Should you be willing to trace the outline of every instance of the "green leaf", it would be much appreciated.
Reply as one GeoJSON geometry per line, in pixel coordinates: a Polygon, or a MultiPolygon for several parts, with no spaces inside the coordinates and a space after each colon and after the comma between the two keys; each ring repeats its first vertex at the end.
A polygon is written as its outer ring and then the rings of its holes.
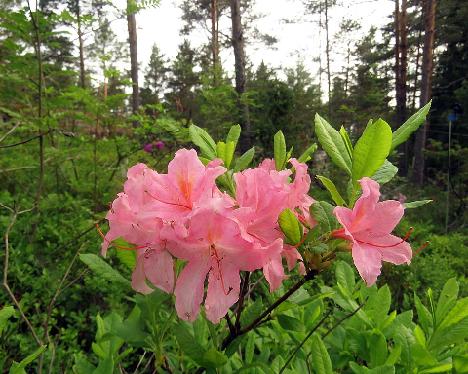
{"type": "Polygon", "coordinates": [[[248,150],[236,160],[234,168],[234,171],[237,172],[245,169],[249,166],[253,159],[255,152],[255,147],[253,147],[248,150]]]}
{"type": "Polygon", "coordinates": [[[252,363],[254,355],[255,344],[255,334],[249,334],[245,349],[245,360],[244,358],[245,363],[250,364],[252,363]]]}
{"type": "Polygon", "coordinates": [[[330,232],[338,226],[338,222],[333,214],[334,207],[330,204],[326,202],[322,201],[316,201],[311,205],[310,210],[311,215],[314,217],[318,224],[317,228],[321,234],[330,232]]]}
{"type": "Polygon", "coordinates": [[[463,356],[459,355],[455,356],[454,355],[452,359],[453,363],[453,368],[455,371],[455,373],[468,373],[468,354],[467,354],[463,356]]]}
{"type": "Polygon", "coordinates": [[[15,360],[10,368],[9,374],[26,374],[25,368],[37,358],[45,351],[46,347],[47,346],[42,346],[39,348],[34,352],[26,357],[18,363],[15,360]]]}
{"type": "Polygon", "coordinates": [[[331,196],[333,201],[339,206],[341,206],[345,205],[345,202],[341,195],[332,181],[326,177],[318,175],[317,176],[318,180],[319,179],[329,192],[331,196]]]}
{"type": "Polygon", "coordinates": [[[416,208],[430,203],[434,200],[419,200],[421,201],[417,201],[406,203],[403,204],[405,208],[405,209],[409,209],[416,208]]]}
{"type": "Polygon", "coordinates": [[[390,181],[397,174],[398,170],[398,168],[392,164],[392,163],[387,160],[385,160],[385,161],[381,167],[376,171],[372,177],[372,179],[382,185],[390,181]]]}
{"type": "Polygon", "coordinates": [[[354,272],[350,265],[343,261],[338,261],[335,271],[335,275],[338,284],[339,284],[347,291],[349,296],[353,295],[355,284],[355,277],[354,272]]]}
{"type": "Polygon", "coordinates": [[[430,368],[419,371],[418,374],[426,374],[441,373],[445,373],[451,370],[452,368],[452,364],[450,363],[441,363],[443,364],[439,364],[430,368]]]}
{"type": "Polygon", "coordinates": [[[274,157],[276,169],[279,171],[283,169],[286,162],[286,144],[284,135],[280,129],[274,136],[274,157]]]}
{"type": "Polygon", "coordinates": [[[392,134],[390,126],[384,121],[380,119],[379,120],[369,125],[357,142],[353,152],[352,176],[353,181],[357,181],[364,177],[370,177],[381,167],[389,154],[392,138],[392,134]]]}
{"type": "Polygon", "coordinates": [[[340,133],[337,131],[324,119],[320,115],[316,114],[315,119],[315,131],[322,147],[329,156],[334,164],[346,171],[350,176],[351,174],[352,162],[340,133]]]}
{"type": "Polygon", "coordinates": [[[342,125],[339,131],[340,135],[341,136],[343,140],[350,158],[352,158],[353,152],[353,146],[350,139],[349,135],[345,128],[342,125]]]}
{"type": "Polygon", "coordinates": [[[225,161],[226,144],[224,142],[220,141],[219,141],[216,146],[216,151],[217,157],[224,161],[225,161]]]}
{"type": "Polygon", "coordinates": [[[201,149],[202,153],[210,159],[216,158],[216,143],[208,133],[208,132],[201,128],[195,125],[191,125],[189,128],[189,132],[191,140],[195,144],[201,149]]]}
{"type": "Polygon", "coordinates": [[[205,352],[201,360],[201,365],[206,368],[217,368],[222,366],[226,363],[228,359],[224,353],[220,352],[214,348],[211,348],[205,352]]]}
{"type": "Polygon", "coordinates": [[[312,338],[311,351],[311,355],[312,357],[311,362],[314,369],[317,374],[331,374],[333,373],[331,360],[326,348],[322,340],[318,334],[314,334],[312,338]]]}
{"type": "Polygon", "coordinates": [[[234,142],[230,141],[226,143],[224,159],[224,164],[226,168],[229,168],[233,159],[236,145],[235,144],[234,142]]]}
{"type": "Polygon", "coordinates": [[[418,317],[418,321],[421,326],[426,333],[429,334],[433,326],[433,322],[431,314],[427,308],[423,305],[420,299],[416,293],[414,293],[414,302],[418,317]]]}
{"type": "Polygon", "coordinates": [[[394,346],[387,358],[385,365],[389,365],[392,366],[396,364],[399,359],[401,355],[401,351],[402,351],[401,345],[398,344],[394,346]]]}
{"type": "Polygon", "coordinates": [[[125,248],[135,248],[136,246],[128,242],[121,238],[118,238],[111,242],[111,247],[114,247],[116,251],[116,255],[119,260],[132,271],[135,267],[136,263],[136,250],[122,249],[125,248]]]}
{"type": "Polygon", "coordinates": [[[88,253],[86,254],[80,254],[80,260],[86,264],[89,268],[99,276],[108,281],[112,282],[119,283],[126,286],[130,286],[130,281],[126,279],[118,272],[114,269],[99,256],[94,254],[88,253]]]}
{"type": "Polygon", "coordinates": [[[441,348],[451,344],[455,344],[464,340],[468,335],[468,297],[466,297],[457,301],[455,305],[448,313],[434,332],[429,341],[428,346],[433,349],[441,348]]]}
{"type": "Polygon", "coordinates": [[[300,242],[302,238],[302,226],[293,212],[289,208],[285,208],[280,214],[278,220],[279,225],[287,240],[290,244],[294,245],[300,242]]]}
{"type": "Polygon", "coordinates": [[[392,135],[392,139],[391,150],[393,150],[399,145],[406,141],[412,133],[418,129],[425,121],[427,115],[430,109],[432,100],[417,112],[410,117],[406,122],[395,131],[394,131],[392,135]]]}
{"type": "Polygon", "coordinates": [[[299,320],[297,318],[291,317],[287,315],[279,315],[277,318],[280,325],[283,329],[291,331],[302,332],[304,331],[304,324],[299,320]]]}
{"type": "Polygon", "coordinates": [[[198,343],[193,335],[189,332],[188,327],[184,322],[180,322],[174,329],[174,334],[181,349],[183,353],[190,357],[196,362],[201,365],[202,359],[205,353],[205,351],[202,346],[198,343]]]}
{"type": "Polygon", "coordinates": [[[239,125],[235,125],[231,127],[226,138],[226,144],[233,142],[234,146],[234,150],[236,148],[241,132],[241,126],[239,125]]]}
{"type": "Polygon", "coordinates": [[[15,315],[15,311],[13,306],[4,306],[0,311],[0,335],[7,324],[8,320],[13,316],[15,315]]]}
{"type": "Polygon", "coordinates": [[[311,155],[316,151],[318,147],[316,143],[314,143],[311,145],[299,156],[298,161],[302,163],[308,162],[311,158],[311,155]]]}
{"type": "Polygon", "coordinates": [[[387,358],[388,353],[386,340],[383,334],[379,330],[374,329],[371,333],[367,340],[370,357],[370,362],[373,367],[376,367],[384,364],[387,358]]]}
{"type": "Polygon", "coordinates": [[[453,307],[456,303],[459,291],[459,287],[458,283],[455,278],[450,278],[445,284],[441,293],[440,294],[436,309],[436,326],[444,319],[447,314],[453,307]]]}

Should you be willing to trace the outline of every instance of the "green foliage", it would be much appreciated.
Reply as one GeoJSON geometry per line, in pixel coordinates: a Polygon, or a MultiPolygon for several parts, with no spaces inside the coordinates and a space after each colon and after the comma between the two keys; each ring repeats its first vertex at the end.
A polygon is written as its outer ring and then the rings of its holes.
{"type": "Polygon", "coordinates": [[[303,228],[293,211],[289,209],[284,209],[280,214],[278,220],[279,225],[287,240],[289,244],[296,245],[301,241],[303,233],[303,228]]]}
{"type": "Polygon", "coordinates": [[[383,165],[389,153],[392,139],[391,127],[385,122],[380,119],[375,122],[370,123],[366,128],[354,147],[352,159],[352,177],[353,181],[357,181],[364,177],[370,177],[383,165]]]}

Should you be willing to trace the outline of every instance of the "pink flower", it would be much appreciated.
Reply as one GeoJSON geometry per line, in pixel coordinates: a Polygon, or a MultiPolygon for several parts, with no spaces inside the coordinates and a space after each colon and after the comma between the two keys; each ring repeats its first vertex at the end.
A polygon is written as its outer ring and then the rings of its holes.
{"type": "Polygon", "coordinates": [[[335,207],[334,213],[343,228],[334,232],[334,236],[348,240],[352,243],[352,256],[356,267],[368,286],[374,284],[381,271],[382,261],[390,262],[397,265],[405,263],[409,264],[412,257],[412,251],[410,245],[405,240],[390,234],[404,215],[404,207],[400,202],[393,200],[379,202],[380,192],[378,183],[367,177],[360,180],[363,192],[352,210],[344,207],[335,207]]]}
{"type": "Polygon", "coordinates": [[[160,150],[164,148],[165,147],[165,143],[162,141],[160,140],[158,141],[154,144],[157,149],[160,150]]]}
{"type": "MultiPolygon", "coordinates": [[[[302,221],[310,221],[309,208],[313,201],[307,194],[310,186],[310,178],[307,172],[307,166],[291,158],[291,162],[295,169],[295,179],[290,183],[291,170],[276,171],[273,159],[265,159],[258,168],[245,170],[234,175],[236,186],[236,199],[240,208],[234,212],[235,216],[240,223],[243,236],[246,240],[259,243],[264,246],[284,237],[278,226],[278,216],[285,208],[300,209],[302,221]]],[[[263,270],[265,277],[269,283],[271,292],[277,289],[286,277],[282,262],[282,257],[286,257],[289,271],[293,269],[297,261],[302,259],[297,249],[291,246],[284,245],[281,254],[274,251],[267,253],[268,261],[264,266],[263,270]]],[[[300,272],[304,270],[302,265],[300,272]]]]}
{"type": "MultiPolygon", "coordinates": [[[[208,285],[205,303],[206,315],[208,319],[214,323],[218,323],[232,305],[238,300],[240,289],[240,271],[253,271],[262,267],[265,261],[265,252],[269,250],[256,246],[242,238],[238,223],[230,215],[231,209],[227,208],[224,199],[219,197],[206,201],[203,206],[196,209],[190,217],[190,223],[186,237],[173,239],[168,241],[168,247],[173,255],[188,262],[178,277],[175,289],[176,303],[176,309],[179,317],[185,320],[192,321],[196,319],[204,296],[204,285],[208,274],[208,285]]],[[[171,230],[168,226],[165,230],[171,230]]],[[[277,245],[282,246],[278,241],[277,245]]]]}
{"type": "Polygon", "coordinates": [[[160,235],[163,225],[163,221],[151,212],[152,200],[144,191],[152,182],[157,173],[142,164],[138,164],[130,169],[127,174],[128,178],[124,186],[124,192],[118,195],[106,217],[109,222],[109,229],[102,245],[102,255],[105,256],[109,245],[112,241],[120,238],[137,246],[137,253],[136,266],[132,275],[132,287],[137,291],[143,293],[149,293],[153,291],[146,283],[146,278],[155,286],[169,293],[174,289],[174,276],[173,259],[165,247],[165,240],[160,235]]]}
{"type": "Polygon", "coordinates": [[[153,144],[151,143],[147,143],[149,144],[145,144],[143,148],[144,151],[148,153],[151,153],[153,149],[153,144]]]}
{"type": "Polygon", "coordinates": [[[204,200],[222,194],[216,186],[215,181],[217,177],[224,173],[226,169],[215,164],[210,164],[205,167],[198,158],[195,150],[190,150],[182,149],[177,151],[174,158],[169,164],[167,174],[156,174],[152,184],[147,187],[146,191],[153,199],[153,213],[162,219],[174,221],[177,219],[183,219],[191,212],[193,208],[204,200]]]}

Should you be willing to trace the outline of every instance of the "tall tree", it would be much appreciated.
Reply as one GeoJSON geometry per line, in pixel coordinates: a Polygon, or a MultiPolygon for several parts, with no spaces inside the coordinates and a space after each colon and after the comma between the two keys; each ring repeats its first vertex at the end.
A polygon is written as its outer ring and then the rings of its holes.
{"type": "MultiPolygon", "coordinates": [[[[433,59],[435,28],[435,20],[436,0],[423,0],[424,30],[425,30],[424,41],[422,67],[421,87],[420,100],[420,106],[425,105],[431,98],[433,66],[433,59]]],[[[414,166],[412,180],[422,186],[424,179],[424,165],[425,167],[424,152],[427,135],[427,130],[429,126],[429,122],[427,119],[426,122],[419,130],[416,135],[416,139],[414,149],[414,166]]]]}
{"type": "Polygon", "coordinates": [[[407,95],[407,73],[408,65],[407,61],[408,53],[407,22],[407,0],[402,0],[400,10],[398,4],[400,0],[395,0],[396,6],[395,13],[395,63],[396,69],[395,73],[396,81],[396,101],[397,125],[401,125],[406,119],[407,95]]]}
{"type": "MultiPolygon", "coordinates": [[[[137,6],[135,0],[127,0],[127,19],[129,39],[128,38],[129,45],[130,57],[131,69],[132,91],[132,113],[137,114],[139,106],[139,99],[138,76],[138,67],[137,44],[137,31],[136,18],[137,6]]],[[[134,120],[134,126],[137,126],[137,122],[134,120]]]]}
{"type": "MultiPolygon", "coordinates": [[[[326,64],[327,86],[328,101],[330,101],[332,86],[331,59],[330,38],[329,31],[330,17],[329,13],[332,7],[337,4],[337,0],[303,0],[307,12],[311,14],[318,14],[320,22],[319,27],[323,27],[325,31],[325,46],[326,64]],[[322,23],[322,13],[324,16],[324,23],[322,23]]],[[[329,102],[328,109],[328,116],[331,112],[331,105],[329,102]]]]}
{"type": "Polygon", "coordinates": [[[159,99],[164,92],[166,76],[168,71],[167,62],[164,56],[156,44],[153,44],[149,62],[145,72],[144,78],[145,78],[144,84],[146,88],[150,89],[152,94],[153,94],[159,99]]]}
{"type": "Polygon", "coordinates": [[[235,84],[237,95],[238,107],[241,114],[241,119],[240,123],[242,128],[242,136],[240,144],[241,150],[245,151],[251,147],[251,128],[248,104],[243,100],[243,96],[246,90],[246,65],[244,39],[243,28],[241,17],[240,0],[230,0],[232,27],[232,44],[234,52],[235,62],[235,84]]]}

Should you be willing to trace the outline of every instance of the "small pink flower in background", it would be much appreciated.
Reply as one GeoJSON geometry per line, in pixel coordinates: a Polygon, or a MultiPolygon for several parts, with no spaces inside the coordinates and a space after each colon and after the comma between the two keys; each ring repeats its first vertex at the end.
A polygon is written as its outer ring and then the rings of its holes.
{"type": "Polygon", "coordinates": [[[165,147],[165,143],[162,141],[161,140],[157,141],[155,144],[154,142],[155,147],[159,150],[163,149],[165,147]]]}
{"type": "Polygon", "coordinates": [[[153,145],[152,143],[148,143],[144,145],[143,150],[148,153],[152,153],[153,149],[153,145]]]}
{"type": "Polygon", "coordinates": [[[380,192],[380,187],[378,183],[366,177],[359,180],[363,191],[352,210],[344,207],[335,207],[334,213],[343,228],[334,232],[334,236],[350,241],[352,245],[352,257],[358,271],[369,287],[375,283],[378,276],[381,272],[382,261],[390,262],[397,265],[411,262],[412,251],[408,242],[391,234],[395,227],[401,219],[404,213],[404,207],[400,202],[393,200],[379,202],[380,192]]]}
{"type": "Polygon", "coordinates": [[[398,193],[398,201],[403,204],[405,203],[407,199],[406,195],[402,194],[403,193],[398,193]]]}

